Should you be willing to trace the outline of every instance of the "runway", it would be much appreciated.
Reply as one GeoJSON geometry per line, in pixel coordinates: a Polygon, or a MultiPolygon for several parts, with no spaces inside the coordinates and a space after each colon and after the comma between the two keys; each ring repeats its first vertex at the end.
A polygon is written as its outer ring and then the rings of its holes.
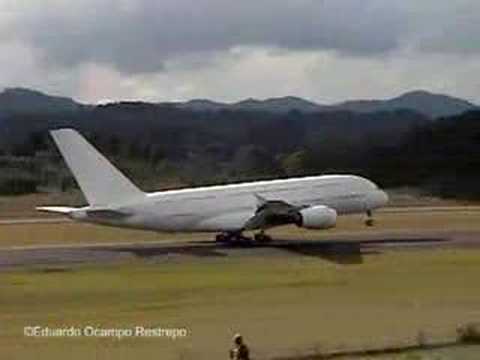
{"type": "Polygon", "coordinates": [[[230,258],[250,256],[264,257],[273,256],[304,256],[315,257],[322,261],[328,261],[345,265],[352,264],[362,264],[364,256],[379,256],[386,251],[423,251],[441,248],[480,248],[480,232],[463,232],[415,231],[398,233],[385,231],[372,234],[342,234],[333,236],[329,239],[312,240],[279,239],[268,244],[240,245],[235,246],[211,242],[209,235],[205,236],[205,241],[180,242],[165,241],[154,243],[145,243],[82,245],[73,245],[69,246],[53,245],[19,247],[0,250],[0,271],[8,270],[25,267],[43,267],[48,271],[55,271],[55,267],[64,267],[82,264],[107,264],[139,260],[154,263],[170,262],[203,261],[214,258],[230,258]]]}

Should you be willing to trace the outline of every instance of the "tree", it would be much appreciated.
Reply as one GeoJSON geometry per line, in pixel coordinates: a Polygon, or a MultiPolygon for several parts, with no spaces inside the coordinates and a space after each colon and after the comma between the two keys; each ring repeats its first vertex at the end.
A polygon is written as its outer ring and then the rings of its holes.
{"type": "Polygon", "coordinates": [[[301,150],[290,154],[284,157],[281,161],[281,166],[284,172],[289,176],[296,176],[304,174],[309,168],[311,164],[310,165],[309,153],[305,150],[301,150]]]}

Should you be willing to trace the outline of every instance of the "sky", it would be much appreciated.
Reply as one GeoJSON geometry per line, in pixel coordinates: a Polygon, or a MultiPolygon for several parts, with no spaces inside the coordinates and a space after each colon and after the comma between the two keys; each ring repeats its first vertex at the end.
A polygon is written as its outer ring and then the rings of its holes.
{"type": "Polygon", "coordinates": [[[292,95],[327,104],[349,99],[390,98],[407,91],[420,89],[457,96],[480,104],[480,0],[470,0],[169,0],[0,0],[0,87],[29,87],[52,94],[72,97],[82,102],[89,103],[123,100],[172,101],[200,98],[231,102],[247,98],[265,98],[292,95]]]}

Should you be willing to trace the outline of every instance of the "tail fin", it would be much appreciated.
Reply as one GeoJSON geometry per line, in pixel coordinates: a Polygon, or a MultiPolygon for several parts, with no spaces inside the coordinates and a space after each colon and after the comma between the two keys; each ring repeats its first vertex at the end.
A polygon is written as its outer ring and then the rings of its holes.
{"type": "Polygon", "coordinates": [[[144,193],[133,184],[101,154],[76,131],[72,129],[61,129],[50,132],[68,166],[72,172],[87,200],[91,206],[103,206],[115,204],[119,204],[139,199],[144,197],[144,193]]]}

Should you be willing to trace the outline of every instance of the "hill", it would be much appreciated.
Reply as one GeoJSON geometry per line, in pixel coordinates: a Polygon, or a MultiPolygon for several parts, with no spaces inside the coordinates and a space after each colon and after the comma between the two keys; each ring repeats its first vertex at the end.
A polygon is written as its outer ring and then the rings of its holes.
{"type": "Polygon", "coordinates": [[[47,95],[38,91],[22,88],[8,88],[0,93],[0,114],[27,114],[50,113],[72,112],[80,109],[83,106],[69,98],[47,95]]]}
{"type": "Polygon", "coordinates": [[[307,113],[317,112],[321,112],[324,106],[322,106],[310,101],[298,97],[288,96],[286,97],[272,98],[264,100],[248,99],[238,102],[230,106],[230,109],[246,111],[262,111],[276,113],[286,113],[295,110],[307,113]]]}
{"type": "Polygon", "coordinates": [[[467,101],[457,98],[440,94],[435,94],[424,91],[413,91],[391,99],[385,100],[366,100],[348,101],[332,106],[330,110],[345,110],[366,113],[380,111],[391,111],[401,109],[410,109],[424,114],[434,118],[451,116],[460,114],[467,111],[473,110],[478,107],[467,101]]]}

